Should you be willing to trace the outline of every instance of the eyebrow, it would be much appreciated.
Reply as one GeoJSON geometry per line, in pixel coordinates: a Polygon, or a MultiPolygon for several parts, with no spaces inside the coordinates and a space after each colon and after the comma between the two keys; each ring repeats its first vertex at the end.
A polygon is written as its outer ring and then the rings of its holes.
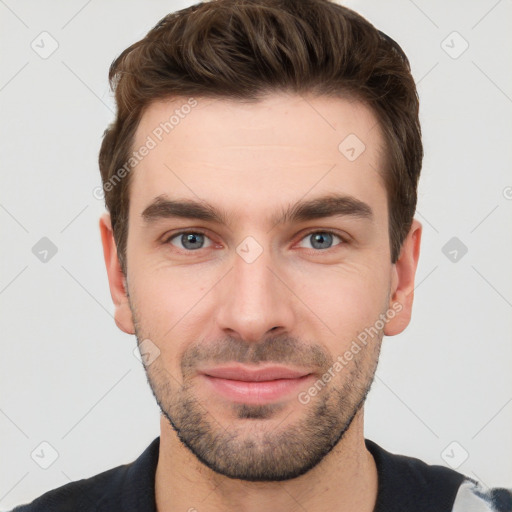
{"type": "MultiPolygon", "coordinates": [[[[270,221],[273,226],[278,224],[293,223],[338,216],[347,216],[369,220],[373,220],[373,212],[370,206],[362,201],[350,195],[342,195],[330,194],[306,201],[301,201],[283,208],[280,214],[271,217],[270,221]]],[[[174,200],[169,198],[164,194],[155,198],[153,202],[146,207],[141,215],[144,222],[150,224],[162,219],[177,218],[196,219],[225,225],[229,225],[229,214],[224,210],[216,208],[205,201],[197,201],[189,199],[174,200]]]]}

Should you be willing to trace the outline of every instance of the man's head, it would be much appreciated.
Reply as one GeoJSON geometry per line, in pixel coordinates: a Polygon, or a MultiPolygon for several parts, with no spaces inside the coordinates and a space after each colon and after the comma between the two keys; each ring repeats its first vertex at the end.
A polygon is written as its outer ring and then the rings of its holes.
{"type": "Polygon", "coordinates": [[[299,2],[292,0],[218,0],[197,4],[164,17],[143,39],[126,49],[112,64],[109,74],[118,107],[116,119],[105,132],[99,158],[106,206],[110,213],[122,269],[126,273],[126,246],[132,172],[138,164],[139,157],[133,157],[135,132],[146,109],[157,99],[180,97],[201,97],[255,101],[274,91],[288,91],[300,94],[309,93],[360,100],[371,108],[381,128],[385,142],[379,168],[385,182],[388,195],[389,229],[392,263],[398,258],[400,247],[410,227],[416,207],[417,188],[423,156],[416,89],[407,58],[397,44],[352,10],[326,0],[307,0],[299,2]]]}
{"type": "Polygon", "coordinates": [[[377,366],[382,336],[400,333],[409,323],[422,227],[413,218],[422,155],[416,92],[406,58],[392,42],[352,11],[326,1],[218,1],[194,6],[164,18],[144,39],[124,52],[110,68],[118,106],[117,120],[106,132],[99,158],[109,214],[100,222],[111,291],[116,307],[116,323],[124,332],[136,334],[142,351],[150,353],[146,363],[148,380],[163,413],[183,443],[208,467],[229,477],[250,480],[280,480],[297,477],[315,466],[334,448],[361,412],[377,366]],[[234,380],[216,378],[213,373],[272,367],[279,373],[285,367],[305,377],[258,388],[234,380]]]}

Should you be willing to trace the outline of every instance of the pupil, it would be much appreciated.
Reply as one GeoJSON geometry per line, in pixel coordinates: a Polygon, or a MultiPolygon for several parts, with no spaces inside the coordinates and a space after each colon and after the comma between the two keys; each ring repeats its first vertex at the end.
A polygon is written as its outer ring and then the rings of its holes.
{"type": "Polygon", "coordinates": [[[331,235],[327,233],[318,233],[313,235],[313,242],[312,244],[314,248],[323,249],[327,249],[332,241],[332,235],[331,235]]]}
{"type": "Polygon", "coordinates": [[[191,249],[196,249],[201,248],[196,245],[194,247],[194,244],[198,244],[200,246],[202,241],[201,239],[202,235],[192,234],[186,234],[182,236],[182,242],[184,247],[191,249]]]}

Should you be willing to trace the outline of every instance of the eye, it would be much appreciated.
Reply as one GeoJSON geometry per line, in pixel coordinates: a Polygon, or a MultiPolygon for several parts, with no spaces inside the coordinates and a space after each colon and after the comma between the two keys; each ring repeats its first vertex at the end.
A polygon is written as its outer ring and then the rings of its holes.
{"type": "Polygon", "coordinates": [[[324,250],[332,248],[334,239],[338,239],[342,243],[346,242],[341,236],[329,231],[316,231],[308,234],[302,239],[299,246],[313,249],[324,250]],[[302,245],[305,243],[310,245],[302,245]]]}
{"type": "Polygon", "coordinates": [[[182,231],[184,232],[177,233],[173,235],[166,240],[166,243],[169,243],[180,249],[188,251],[192,251],[204,248],[210,246],[212,242],[204,233],[191,231],[182,231]]]}
{"type": "MultiPolygon", "coordinates": [[[[164,243],[169,243],[179,249],[189,252],[210,247],[213,243],[206,234],[199,231],[183,231],[174,234],[166,239],[164,243]]],[[[307,234],[300,242],[298,246],[319,251],[330,249],[337,245],[341,245],[347,242],[339,235],[330,231],[315,231],[307,234]],[[337,238],[338,243],[334,243],[337,238]]]]}

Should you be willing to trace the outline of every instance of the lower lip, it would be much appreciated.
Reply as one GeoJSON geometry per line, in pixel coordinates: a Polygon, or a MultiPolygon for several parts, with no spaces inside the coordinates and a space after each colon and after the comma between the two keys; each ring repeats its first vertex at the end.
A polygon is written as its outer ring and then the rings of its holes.
{"type": "Polygon", "coordinates": [[[304,386],[305,382],[311,380],[313,376],[310,374],[299,378],[289,379],[280,379],[268,381],[250,382],[219,378],[206,375],[202,375],[208,383],[215,391],[231,401],[249,404],[259,404],[271,402],[284,398],[293,393],[297,393],[300,387],[304,386]]]}

